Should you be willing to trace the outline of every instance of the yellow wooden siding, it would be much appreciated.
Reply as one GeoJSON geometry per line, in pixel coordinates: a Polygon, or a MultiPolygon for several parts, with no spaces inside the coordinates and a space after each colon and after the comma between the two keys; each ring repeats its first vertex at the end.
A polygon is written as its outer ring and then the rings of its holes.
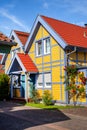
{"type": "Polygon", "coordinates": [[[60,94],[61,92],[60,85],[56,84],[53,84],[52,87],[52,95],[54,100],[61,100],[61,95],[60,94]]]}
{"type": "Polygon", "coordinates": [[[35,62],[36,60],[36,64],[42,64],[42,57],[36,57],[35,62]]]}
{"type": "Polygon", "coordinates": [[[34,62],[36,61],[34,61],[35,57],[35,54],[34,53],[30,53],[29,55],[34,62]]]}
{"type": "Polygon", "coordinates": [[[62,85],[61,88],[62,86],[61,98],[62,101],[65,101],[65,87],[63,83],[62,85]]]}
{"type": "Polygon", "coordinates": [[[47,29],[43,28],[43,36],[46,37],[50,34],[45,30],[47,29]]]}
{"type": "MultiPolygon", "coordinates": [[[[5,72],[7,72],[7,71],[10,66],[12,61],[11,58],[12,58],[11,55],[11,51],[15,49],[19,48],[19,44],[17,44],[17,45],[12,47],[10,52],[7,57],[5,64],[5,72]]],[[[20,53],[23,53],[23,51],[24,50],[20,49],[20,53]]]]}
{"type": "Polygon", "coordinates": [[[57,46],[53,46],[52,49],[52,53],[51,51],[52,55],[52,61],[60,60],[60,48],[57,44],[57,46]]]}
{"type": "Polygon", "coordinates": [[[36,35],[35,39],[36,41],[41,39],[43,36],[43,27],[41,25],[36,35]]]}
{"type": "Polygon", "coordinates": [[[78,60],[84,61],[84,53],[83,52],[79,52],[78,55],[78,60]]]}
{"type": "Polygon", "coordinates": [[[60,82],[60,66],[58,67],[53,67],[52,70],[52,82],[60,82]]]}
{"type": "Polygon", "coordinates": [[[46,61],[46,63],[49,62],[50,62],[50,55],[45,56],[43,58],[43,62],[45,63],[46,61]]]}
{"type": "Polygon", "coordinates": [[[49,67],[47,68],[43,68],[43,70],[44,72],[51,71],[51,68],[49,67]]]}
{"type": "Polygon", "coordinates": [[[54,45],[58,45],[58,44],[54,38],[52,36],[51,38],[51,45],[53,46],[54,45]]]}
{"type": "Polygon", "coordinates": [[[59,47],[61,52],[60,51],[61,56],[61,60],[64,60],[64,50],[63,49],[59,47]]]}
{"type": "Polygon", "coordinates": [[[6,73],[9,67],[10,67],[11,59],[10,55],[9,53],[6,61],[5,64],[5,71],[6,73]]]}
{"type": "Polygon", "coordinates": [[[29,51],[31,53],[33,53],[35,50],[35,43],[33,43],[29,51]]]}

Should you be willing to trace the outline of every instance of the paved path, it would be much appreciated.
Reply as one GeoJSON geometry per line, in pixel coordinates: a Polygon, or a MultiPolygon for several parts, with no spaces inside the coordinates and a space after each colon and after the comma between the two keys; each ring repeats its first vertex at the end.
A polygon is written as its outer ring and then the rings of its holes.
{"type": "Polygon", "coordinates": [[[0,102],[0,130],[87,130],[87,117],[72,115],[70,114],[66,114],[60,111],[61,110],[56,111],[52,110],[49,111],[49,110],[36,109],[31,107],[26,107],[15,103],[9,102],[0,102]]]}

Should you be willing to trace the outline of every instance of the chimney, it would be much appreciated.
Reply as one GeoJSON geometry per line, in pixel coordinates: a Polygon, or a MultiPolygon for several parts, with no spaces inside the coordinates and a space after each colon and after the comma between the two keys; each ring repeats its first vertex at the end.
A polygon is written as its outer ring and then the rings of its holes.
{"type": "Polygon", "coordinates": [[[86,27],[87,29],[87,23],[83,25],[86,27]]]}

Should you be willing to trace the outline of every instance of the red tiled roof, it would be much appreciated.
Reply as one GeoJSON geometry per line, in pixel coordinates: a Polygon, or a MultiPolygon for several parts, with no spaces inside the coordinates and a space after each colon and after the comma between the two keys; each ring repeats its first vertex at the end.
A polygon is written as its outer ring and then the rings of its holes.
{"type": "Polygon", "coordinates": [[[83,27],[72,24],[58,20],[44,16],[41,16],[48,24],[62,39],[66,42],[66,44],[73,46],[82,47],[87,48],[87,27],[83,27]]]}
{"type": "Polygon", "coordinates": [[[34,63],[28,54],[18,53],[17,54],[24,66],[28,72],[38,72],[38,70],[34,63]]]}
{"type": "Polygon", "coordinates": [[[1,32],[0,33],[0,41],[11,42],[13,41],[1,32]]]}
{"type": "Polygon", "coordinates": [[[29,36],[29,33],[25,32],[21,32],[21,31],[14,30],[14,32],[15,32],[22,43],[24,46],[29,36]]]}

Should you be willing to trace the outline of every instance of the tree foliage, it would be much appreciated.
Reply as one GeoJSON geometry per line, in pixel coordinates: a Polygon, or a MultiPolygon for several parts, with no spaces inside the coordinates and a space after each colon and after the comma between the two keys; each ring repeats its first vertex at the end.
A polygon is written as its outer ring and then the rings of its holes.
{"type": "Polygon", "coordinates": [[[9,94],[10,90],[10,84],[9,83],[10,79],[8,75],[4,74],[0,74],[0,100],[7,99],[8,99],[9,94]]]}

